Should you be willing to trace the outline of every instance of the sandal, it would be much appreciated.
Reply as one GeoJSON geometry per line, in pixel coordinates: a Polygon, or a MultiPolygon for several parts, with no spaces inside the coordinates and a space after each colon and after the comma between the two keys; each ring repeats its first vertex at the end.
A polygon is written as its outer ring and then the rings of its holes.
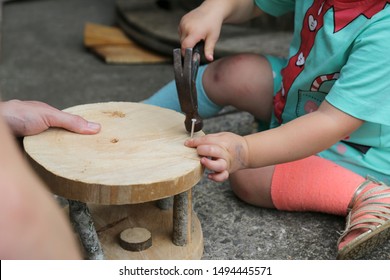
{"type": "Polygon", "coordinates": [[[339,245],[344,239],[348,235],[352,232],[366,230],[355,238],[350,241],[338,251],[337,259],[358,259],[386,240],[390,237],[390,203],[382,202],[384,198],[390,198],[390,187],[381,182],[369,178],[358,187],[348,207],[348,213],[345,230],[340,237],[337,243],[339,245]],[[365,187],[373,183],[378,185],[364,192],[365,187]],[[369,215],[371,217],[363,217],[369,215]]]}

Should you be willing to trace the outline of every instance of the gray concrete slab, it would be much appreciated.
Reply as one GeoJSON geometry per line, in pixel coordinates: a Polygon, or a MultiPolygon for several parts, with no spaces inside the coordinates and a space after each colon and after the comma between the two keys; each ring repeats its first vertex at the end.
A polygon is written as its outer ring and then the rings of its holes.
{"type": "MultiPolygon", "coordinates": [[[[170,64],[148,65],[107,65],[83,48],[83,30],[85,22],[92,22],[109,25],[115,24],[115,2],[111,0],[29,0],[6,3],[4,10],[2,60],[0,66],[0,85],[4,99],[40,100],[59,108],[88,103],[110,101],[141,101],[173,78],[173,68],[170,64]]],[[[335,258],[338,233],[344,226],[344,218],[318,213],[292,213],[251,207],[236,198],[229,187],[229,183],[217,184],[204,178],[194,189],[194,207],[202,223],[205,246],[204,259],[260,259],[283,260],[295,259],[304,260],[326,260],[335,258]]],[[[253,120],[249,114],[238,113],[211,119],[205,121],[205,132],[213,132],[227,130],[242,134],[251,133],[253,120]]],[[[373,253],[366,259],[390,259],[390,241],[373,253]]]]}
{"type": "Polygon", "coordinates": [[[4,99],[13,98],[42,100],[58,107],[63,108],[78,104],[113,100],[140,101],[155,91],[164,83],[173,78],[173,70],[169,64],[152,66],[146,65],[126,66],[120,65],[107,65],[85,50],[83,44],[84,23],[89,22],[111,25],[115,24],[115,6],[113,0],[32,0],[22,1],[18,0],[6,4],[4,10],[2,60],[0,66],[0,77],[1,87],[4,99]]]}

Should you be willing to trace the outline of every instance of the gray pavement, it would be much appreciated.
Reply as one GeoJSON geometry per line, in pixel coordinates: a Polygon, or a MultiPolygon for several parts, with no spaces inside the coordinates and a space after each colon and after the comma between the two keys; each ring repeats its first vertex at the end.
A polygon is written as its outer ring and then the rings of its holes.
{"type": "MultiPolygon", "coordinates": [[[[0,83],[3,99],[41,100],[61,109],[71,106],[88,103],[110,101],[132,101],[137,102],[147,97],[173,78],[173,69],[171,64],[145,65],[107,65],[83,48],[83,31],[85,22],[91,22],[109,25],[115,24],[115,0],[36,0],[7,2],[4,9],[0,73],[0,83]]],[[[344,228],[344,218],[318,213],[292,213],[252,207],[238,200],[231,191],[228,183],[216,184],[204,178],[194,189],[194,208],[202,224],[205,247],[203,259],[218,259],[325,260],[335,259],[338,234],[344,228]]],[[[227,130],[242,134],[251,133],[253,120],[249,114],[237,113],[206,120],[205,132],[227,130]]],[[[390,259],[390,241],[373,253],[366,259],[390,259]]]]}

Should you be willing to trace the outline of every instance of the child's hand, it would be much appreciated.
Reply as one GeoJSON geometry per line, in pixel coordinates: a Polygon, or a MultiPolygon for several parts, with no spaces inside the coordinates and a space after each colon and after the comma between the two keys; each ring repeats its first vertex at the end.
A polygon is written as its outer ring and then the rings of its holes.
{"type": "Polygon", "coordinates": [[[185,48],[193,48],[198,41],[204,40],[205,42],[204,53],[207,60],[212,61],[214,60],[214,49],[217,42],[219,38],[222,25],[224,19],[222,14],[219,11],[219,10],[212,7],[205,1],[202,5],[183,16],[179,25],[179,33],[182,51],[184,56],[185,48]]]}
{"type": "Polygon", "coordinates": [[[203,1],[200,6],[183,16],[179,25],[179,33],[183,56],[186,48],[193,48],[199,41],[204,40],[205,44],[204,52],[207,60],[212,61],[214,60],[214,52],[215,46],[220,36],[220,34],[223,23],[240,23],[245,22],[263,13],[255,4],[253,0],[240,0],[236,1],[216,0],[210,1],[203,1]]]}
{"type": "Polygon", "coordinates": [[[45,103],[36,101],[27,101],[13,100],[0,103],[0,113],[4,118],[15,136],[24,136],[37,134],[51,127],[60,127],[81,134],[94,134],[100,131],[100,125],[86,120],[79,116],[73,115],[59,110],[45,103]]]}
{"type": "Polygon", "coordinates": [[[201,137],[188,139],[184,144],[188,147],[196,148],[198,154],[202,157],[201,162],[205,167],[214,172],[209,174],[209,179],[219,182],[222,182],[228,179],[229,174],[246,167],[246,163],[248,158],[248,149],[247,144],[244,138],[238,135],[228,132],[222,132],[224,133],[212,134],[201,137]]]}

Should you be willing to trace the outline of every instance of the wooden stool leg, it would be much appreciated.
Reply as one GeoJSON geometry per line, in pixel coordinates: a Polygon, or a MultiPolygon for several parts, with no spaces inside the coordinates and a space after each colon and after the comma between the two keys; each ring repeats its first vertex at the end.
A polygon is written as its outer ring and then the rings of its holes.
{"type": "Polygon", "coordinates": [[[173,215],[173,243],[178,246],[184,246],[190,242],[191,242],[192,222],[192,193],[191,188],[190,190],[174,196],[173,215]]]}
{"type": "Polygon", "coordinates": [[[158,207],[162,210],[167,210],[172,208],[172,197],[168,197],[168,198],[161,199],[156,201],[157,207],[158,207]]]}
{"type": "Polygon", "coordinates": [[[70,219],[77,233],[79,234],[81,242],[87,254],[88,259],[93,260],[100,260],[104,259],[104,254],[99,240],[97,234],[90,212],[86,204],[81,202],[72,200],[68,200],[69,204],[69,213],[70,219]]]}

